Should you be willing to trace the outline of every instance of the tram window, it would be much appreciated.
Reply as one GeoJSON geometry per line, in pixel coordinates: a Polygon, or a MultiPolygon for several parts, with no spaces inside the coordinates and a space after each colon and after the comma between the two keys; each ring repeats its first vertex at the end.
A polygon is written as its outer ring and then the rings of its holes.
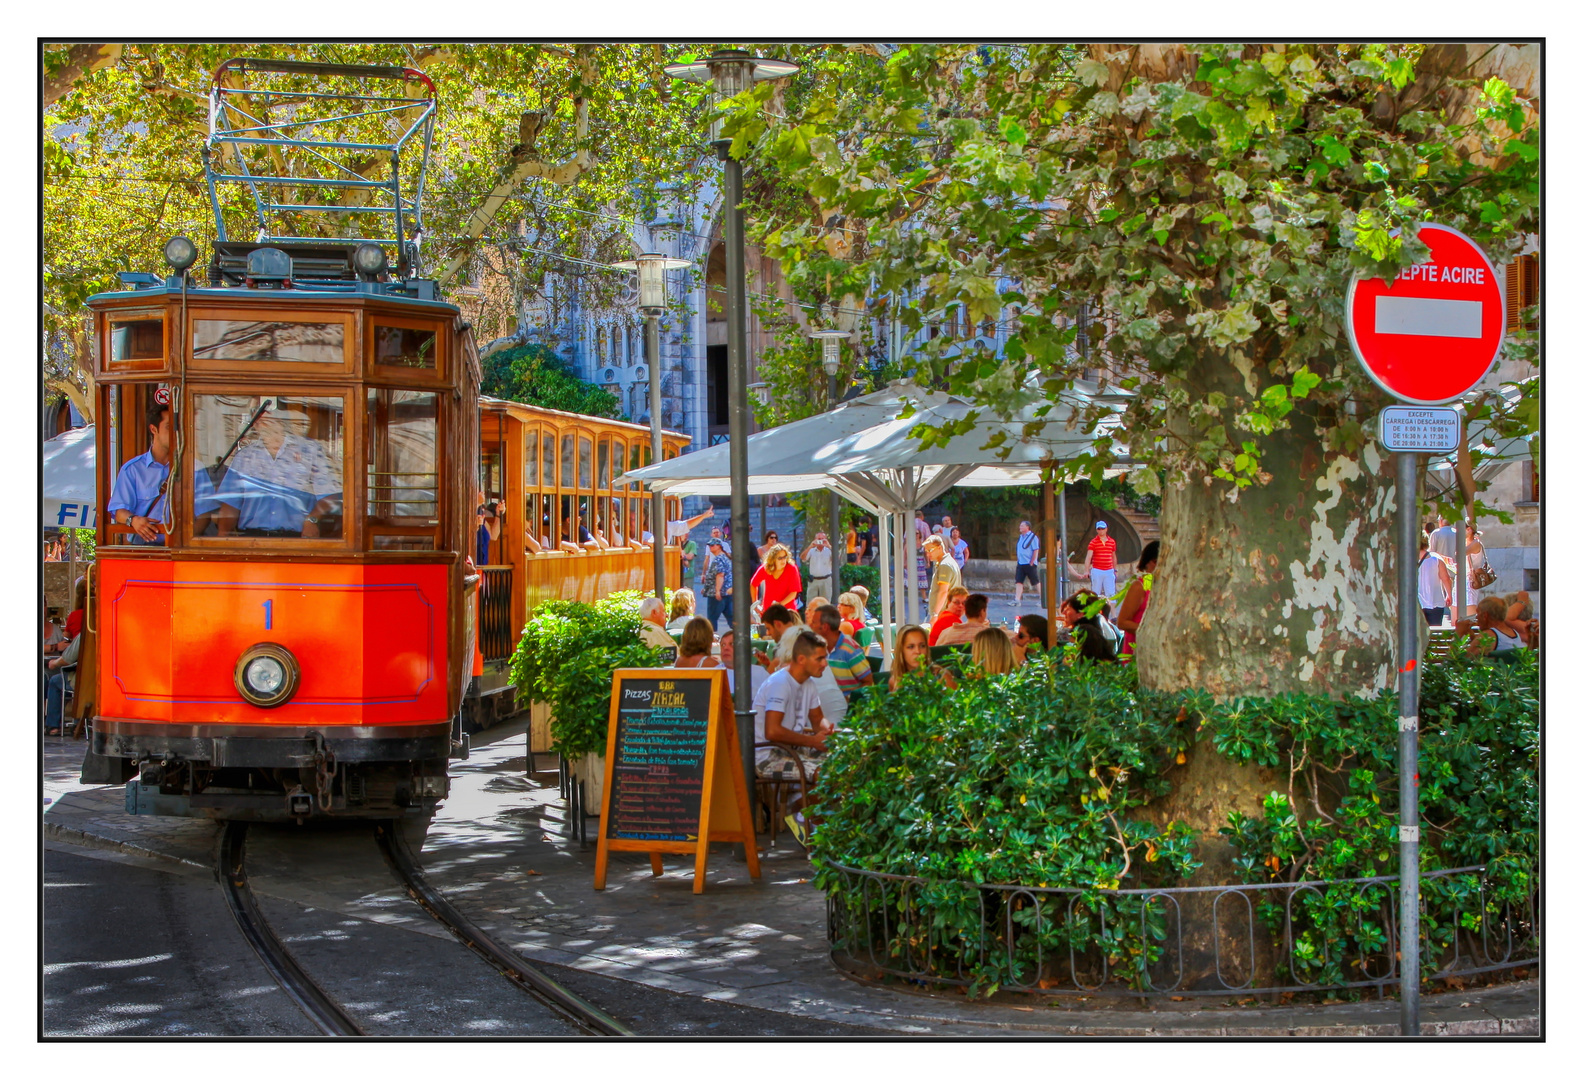
{"type": "Polygon", "coordinates": [[[165,353],[164,328],[163,318],[156,314],[143,313],[136,317],[111,321],[109,335],[109,360],[112,367],[146,367],[146,364],[129,364],[133,361],[163,360],[165,353]]]}
{"type": "Polygon", "coordinates": [[[597,488],[607,490],[611,487],[610,452],[611,443],[609,437],[601,437],[598,444],[598,463],[597,488]]]}
{"type": "Polygon", "coordinates": [[[294,396],[230,393],[194,395],[193,437],[194,481],[192,493],[195,536],[210,522],[216,538],[340,539],[343,535],[344,451],[344,400],[340,395],[294,396]]]}
{"type": "Polygon", "coordinates": [[[427,527],[439,525],[438,424],[438,396],[433,392],[399,389],[371,388],[367,391],[368,485],[368,518],[371,524],[427,527]]]}
{"type": "MultiPolygon", "coordinates": [[[[113,524],[118,509],[126,508],[129,517],[149,518],[155,533],[171,532],[173,520],[166,498],[169,475],[149,467],[147,459],[123,477],[120,470],[122,463],[130,463],[153,450],[153,434],[150,430],[157,394],[162,384],[142,383],[109,387],[108,399],[110,420],[108,476],[112,486],[107,512],[111,522],[109,536],[101,542],[105,544],[162,545],[167,542],[162,534],[148,540],[126,527],[113,524]]],[[[168,453],[174,453],[176,428],[171,426],[168,453]]]]}
{"type": "Polygon", "coordinates": [[[568,489],[576,488],[575,478],[574,435],[566,434],[561,437],[560,458],[560,487],[568,489]]]}
{"type": "Polygon", "coordinates": [[[623,439],[612,437],[611,442],[611,451],[612,473],[609,484],[614,488],[616,479],[625,471],[626,449],[626,444],[623,439]]]}
{"type": "Polygon", "coordinates": [[[555,487],[555,437],[550,431],[545,431],[542,436],[542,487],[555,487]]]}
{"type": "Polygon", "coordinates": [[[435,330],[396,326],[374,325],[374,363],[383,366],[432,370],[436,368],[436,346],[437,336],[435,330]]]}
{"type": "Polygon", "coordinates": [[[539,439],[536,429],[529,428],[524,431],[523,439],[524,451],[524,487],[536,487],[540,486],[539,471],[539,439]]]}
{"type": "Polygon", "coordinates": [[[195,362],[214,361],[290,362],[344,365],[347,329],[344,321],[325,322],[237,319],[198,319],[193,320],[192,356],[195,362]]]}
{"type": "Polygon", "coordinates": [[[578,489],[587,491],[593,487],[592,450],[592,442],[588,436],[578,436],[578,489]]]}
{"type": "Polygon", "coordinates": [[[553,498],[547,495],[531,494],[526,496],[525,519],[531,528],[535,530],[533,534],[543,548],[547,550],[555,550],[555,543],[553,539],[557,534],[553,519],[553,498]]]}
{"type": "Polygon", "coordinates": [[[628,470],[635,470],[641,467],[641,443],[635,442],[630,446],[628,470]]]}

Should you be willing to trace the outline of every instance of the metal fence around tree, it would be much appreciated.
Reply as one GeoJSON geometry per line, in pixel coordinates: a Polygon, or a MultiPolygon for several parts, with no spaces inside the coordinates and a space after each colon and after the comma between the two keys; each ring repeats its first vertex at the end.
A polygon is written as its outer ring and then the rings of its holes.
{"type": "MultiPolygon", "coordinates": [[[[1397,926],[1398,884],[1396,876],[1236,885],[1102,890],[939,881],[862,870],[824,861],[831,959],[850,974],[938,986],[992,987],[1043,994],[1212,995],[1374,989],[1381,994],[1400,982],[1397,926]]],[[[1484,865],[1425,872],[1422,876],[1421,970],[1427,979],[1441,980],[1538,966],[1539,912],[1536,883],[1519,902],[1497,897],[1484,865]]]]}

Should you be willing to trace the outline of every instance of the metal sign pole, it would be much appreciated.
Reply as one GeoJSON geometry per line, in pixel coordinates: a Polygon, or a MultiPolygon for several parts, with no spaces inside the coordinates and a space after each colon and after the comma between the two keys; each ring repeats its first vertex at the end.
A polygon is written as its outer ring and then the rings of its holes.
{"type": "Polygon", "coordinates": [[[1418,707],[1417,634],[1419,617],[1416,558],[1418,533],[1418,454],[1397,452],[1398,562],[1399,766],[1399,835],[1400,899],[1398,944],[1400,955],[1400,1026],[1402,1036],[1419,1036],[1419,833],[1418,810],[1418,707]]]}

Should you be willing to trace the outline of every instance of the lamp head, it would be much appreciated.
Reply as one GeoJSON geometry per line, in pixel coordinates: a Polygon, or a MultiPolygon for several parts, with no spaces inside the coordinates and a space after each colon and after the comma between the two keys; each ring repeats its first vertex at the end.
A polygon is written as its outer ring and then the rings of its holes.
{"type": "Polygon", "coordinates": [[[388,258],[383,247],[375,243],[367,242],[358,245],[352,256],[354,268],[360,279],[367,281],[376,281],[388,268],[388,258]]]}
{"type": "Polygon", "coordinates": [[[185,236],[175,236],[166,242],[163,249],[163,257],[177,276],[182,275],[197,259],[197,248],[193,241],[185,236]]]}
{"type": "Polygon", "coordinates": [[[646,252],[638,255],[635,259],[611,264],[615,268],[638,271],[639,280],[639,303],[645,314],[658,316],[663,310],[667,297],[666,292],[665,273],[670,270],[683,268],[693,265],[687,260],[673,258],[658,252],[646,252]]]}
{"type": "Polygon", "coordinates": [[[750,88],[754,83],[784,77],[800,70],[800,65],[786,60],[756,57],[740,49],[719,49],[703,60],[668,64],[663,70],[671,77],[694,82],[708,82],[712,84],[710,105],[717,115],[711,122],[710,141],[717,145],[730,142],[722,134],[722,121],[717,112],[722,102],[750,88]]]}
{"type": "Polygon", "coordinates": [[[849,337],[848,332],[839,330],[820,330],[811,332],[809,336],[823,343],[822,364],[827,375],[833,379],[837,374],[840,364],[840,342],[849,337]]]}

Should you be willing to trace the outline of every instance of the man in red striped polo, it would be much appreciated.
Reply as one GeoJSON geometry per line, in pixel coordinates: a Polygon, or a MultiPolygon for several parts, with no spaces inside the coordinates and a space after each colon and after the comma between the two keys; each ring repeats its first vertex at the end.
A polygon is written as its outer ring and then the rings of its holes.
{"type": "Polygon", "coordinates": [[[1096,536],[1089,542],[1086,568],[1094,592],[1107,599],[1113,596],[1116,590],[1116,542],[1108,533],[1108,524],[1102,520],[1096,523],[1096,536]]]}

